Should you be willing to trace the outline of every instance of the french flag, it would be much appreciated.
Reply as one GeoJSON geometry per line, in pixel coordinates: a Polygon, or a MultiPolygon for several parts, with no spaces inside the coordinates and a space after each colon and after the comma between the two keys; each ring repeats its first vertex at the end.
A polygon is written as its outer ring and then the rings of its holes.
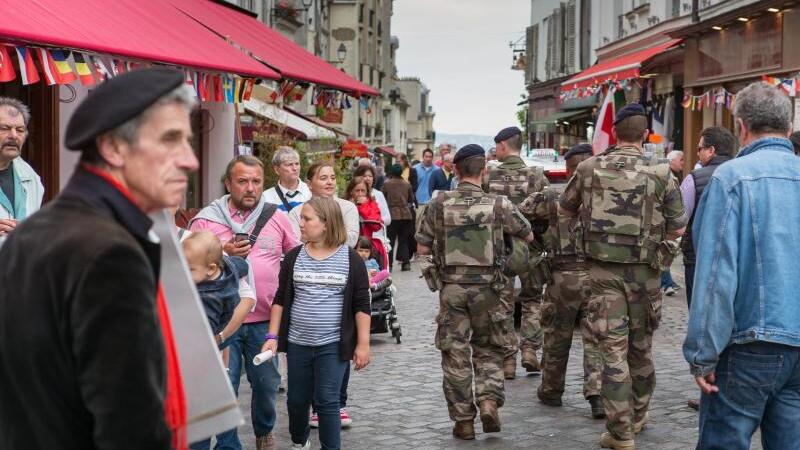
{"type": "Polygon", "coordinates": [[[31,52],[28,48],[20,46],[15,47],[17,53],[19,64],[21,77],[23,85],[27,85],[35,83],[40,80],[37,69],[36,69],[31,52]]]}

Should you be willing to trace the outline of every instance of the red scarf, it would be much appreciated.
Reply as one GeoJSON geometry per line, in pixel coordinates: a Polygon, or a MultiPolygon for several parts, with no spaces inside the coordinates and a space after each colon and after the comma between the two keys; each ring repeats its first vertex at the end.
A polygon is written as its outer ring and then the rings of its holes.
{"type": "MultiPolygon", "coordinates": [[[[167,368],[167,376],[166,395],[164,408],[167,423],[172,432],[172,443],[175,450],[188,450],[188,444],[186,435],[187,415],[187,407],[175,342],[173,336],[170,318],[163,289],[159,281],[157,295],[157,310],[165,349],[167,368]]],[[[113,186],[135,205],[137,204],[129,190],[105,171],[83,164],[82,168],[88,172],[100,177],[113,186]]]]}

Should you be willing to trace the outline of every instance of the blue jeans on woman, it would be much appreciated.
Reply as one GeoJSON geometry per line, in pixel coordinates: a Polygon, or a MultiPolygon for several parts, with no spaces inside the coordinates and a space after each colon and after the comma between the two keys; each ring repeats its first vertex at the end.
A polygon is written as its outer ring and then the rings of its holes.
{"type": "Polygon", "coordinates": [[[749,450],[752,436],[760,426],[763,450],[800,449],[800,429],[797,425],[800,414],[800,348],[764,342],[753,342],[746,344],[728,346],[721,355],[715,371],[715,384],[719,389],[719,393],[702,395],[700,404],[698,450],[749,450]]]}
{"type": "Polygon", "coordinates": [[[340,450],[340,442],[341,420],[339,412],[340,404],[340,391],[344,374],[350,363],[339,359],[339,341],[317,347],[298,345],[289,342],[286,353],[287,361],[287,406],[289,418],[289,429],[292,442],[296,444],[303,444],[308,440],[310,431],[309,422],[309,409],[313,401],[316,406],[319,420],[319,437],[322,450],[340,450]]]}

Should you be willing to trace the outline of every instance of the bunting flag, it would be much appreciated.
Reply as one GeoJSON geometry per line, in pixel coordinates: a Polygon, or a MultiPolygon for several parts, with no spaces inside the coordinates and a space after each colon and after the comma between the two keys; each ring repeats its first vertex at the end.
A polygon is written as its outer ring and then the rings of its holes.
{"type": "Polygon", "coordinates": [[[615,116],[615,94],[616,90],[615,86],[611,86],[608,91],[604,100],[601,108],[597,116],[592,143],[593,151],[594,154],[601,153],[616,142],[612,132],[614,116],[615,116]]]}
{"type": "Polygon", "coordinates": [[[61,80],[61,84],[67,84],[76,80],[77,78],[68,60],[70,53],[69,51],[57,50],[51,50],[50,53],[54,61],[61,80]]]}
{"type": "Polygon", "coordinates": [[[781,80],[778,78],[765,75],[762,75],[762,81],[772,86],[776,86],[780,84],[781,84],[781,80]]]}
{"type": "Polygon", "coordinates": [[[213,77],[214,97],[214,101],[219,102],[225,102],[222,79],[221,75],[214,75],[213,77]]]}
{"type": "Polygon", "coordinates": [[[780,88],[785,92],[786,92],[789,97],[795,97],[797,93],[797,78],[791,78],[789,79],[785,79],[781,81],[780,88]]]}
{"type": "Polygon", "coordinates": [[[21,46],[17,46],[15,47],[19,64],[21,78],[23,85],[29,85],[37,82],[40,80],[31,52],[28,48],[21,46]]]}
{"type": "Polygon", "coordinates": [[[59,84],[60,76],[55,62],[47,49],[41,48],[36,49],[36,53],[40,63],[46,84],[51,85],[59,84]]]}
{"type": "Polygon", "coordinates": [[[223,79],[223,87],[225,102],[228,103],[234,103],[234,82],[231,76],[225,75],[223,79]]]}
{"type": "Polygon", "coordinates": [[[245,86],[243,90],[242,99],[245,101],[250,100],[255,83],[255,79],[247,79],[245,83],[245,86]]]}
{"type": "Polygon", "coordinates": [[[84,86],[94,86],[96,82],[94,76],[90,67],[86,62],[83,54],[79,52],[73,52],[73,59],[75,63],[75,68],[81,82],[84,86]]]}
{"type": "Polygon", "coordinates": [[[90,56],[90,60],[96,74],[100,81],[104,81],[109,78],[113,77],[112,73],[105,64],[103,60],[99,57],[95,56],[90,56]]]}
{"type": "Polygon", "coordinates": [[[243,89],[243,79],[239,77],[235,77],[233,81],[233,103],[237,104],[241,103],[241,96],[243,89]]]}
{"type": "Polygon", "coordinates": [[[111,68],[112,71],[114,76],[121,75],[119,74],[125,73],[125,64],[121,61],[117,59],[112,59],[111,68]]]}
{"type": "Polygon", "coordinates": [[[14,80],[16,77],[16,73],[14,69],[12,60],[8,52],[8,47],[0,43],[0,82],[6,82],[14,80]]]}

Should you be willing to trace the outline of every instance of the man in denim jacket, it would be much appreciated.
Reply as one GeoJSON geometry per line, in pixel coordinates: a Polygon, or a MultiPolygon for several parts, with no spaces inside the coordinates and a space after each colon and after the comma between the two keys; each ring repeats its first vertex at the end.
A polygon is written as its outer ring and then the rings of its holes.
{"type": "Polygon", "coordinates": [[[734,110],[736,132],[743,147],[736,158],[719,167],[705,190],[693,228],[697,256],[694,288],[687,336],[683,347],[684,355],[703,393],[700,406],[698,449],[748,449],[753,432],[760,426],[764,448],[775,449],[797,448],[800,437],[800,427],[794,425],[800,416],[800,272],[797,262],[800,246],[796,228],[800,220],[800,162],[787,138],[791,130],[791,102],[781,91],[764,83],[754,83],[737,94],[734,110]]]}

